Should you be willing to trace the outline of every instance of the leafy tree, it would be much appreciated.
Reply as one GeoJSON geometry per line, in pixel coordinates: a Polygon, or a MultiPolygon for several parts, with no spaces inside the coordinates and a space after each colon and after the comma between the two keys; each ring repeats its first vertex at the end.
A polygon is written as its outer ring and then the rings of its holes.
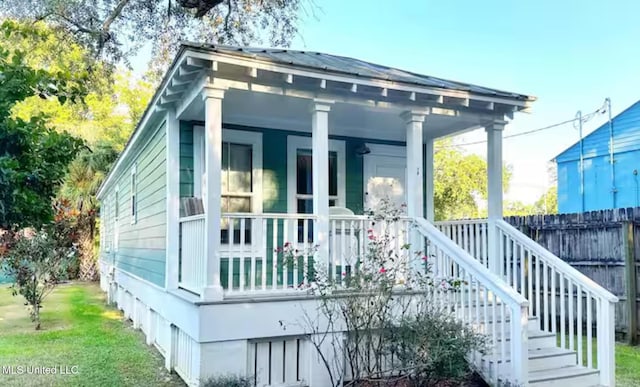
{"type": "Polygon", "coordinates": [[[1,16],[31,21],[45,21],[56,27],[71,33],[75,41],[89,49],[95,57],[102,57],[116,63],[138,51],[145,42],[150,41],[156,54],[162,48],[161,41],[168,38],[174,48],[180,40],[194,40],[211,42],[240,44],[259,43],[266,37],[272,45],[287,45],[295,35],[301,10],[314,8],[313,2],[302,0],[173,0],[78,0],[70,1],[48,0],[4,0],[1,16]]]}
{"type": "Polygon", "coordinates": [[[535,214],[536,210],[534,205],[528,205],[520,201],[505,201],[503,205],[503,216],[525,216],[535,214]]]}
{"type": "Polygon", "coordinates": [[[66,104],[62,106],[54,101],[35,98],[30,98],[17,105],[14,109],[14,114],[19,117],[29,117],[39,112],[43,112],[49,117],[48,124],[59,131],[66,131],[85,140],[90,144],[105,143],[111,144],[117,151],[121,151],[140,118],[152,94],[151,85],[146,81],[133,79],[128,72],[120,72],[115,75],[114,83],[100,88],[93,89],[86,95],[82,104],[66,104]]]}
{"type": "MultiPolygon", "coordinates": [[[[70,166],[57,196],[58,203],[66,203],[56,216],[65,219],[74,231],[74,242],[78,248],[78,260],[71,263],[67,271],[71,278],[94,279],[96,271],[95,247],[98,206],[95,194],[106,173],[126,142],[135,125],[139,120],[152,93],[151,85],[147,82],[132,77],[129,72],[117,70],[113,75],[103,66],[96,64],[92,73],[81,84],[91,90],[84,97],[82,103],[67,103],[63,105],[53,99],[43,99],[36,96],[29,97],[17,103],[11,110],[14,117],[29,121],[31,116],[47,115],[47,126],[59,132],[67,131],[86,140],[90,147],[84,148],[70,166]]],[[[37,69],[53,69],[62,72],[72,68],[74,73],[80,73],[89,54],[87,50],[70,40],[65,33],[47,27],[40,22],[32,26],[26,23],[12,23],[18,30],[30,29],[33,34],[18,34],[0,35],[0,44],[15,50],[30,50],[25,60],[30,66],[37,69]]]]}
{"type": "Polygon", "coordinates": [[[81,86],[88,91],[82,103],[67,103],[63,105],[52,99],[44,99],[34,96],[17,103],[12,109],[12,114],[27,121],[33,116],[43,113],[48,117],[48,125],[60,131],[67,131],[76,136],[81,137],[91,144],[103,141],[111,142],[117,150],[121,150],[135,125],[139,120],[153,92],[152,85],[145,81],[132,76],[130,72],[117,69],[113,74],[103,65],[96,61],[92,66],[92,71],[87,73],[85,64],[90,54],[86,49],[75,43],[65,33],[48,27],[42,23],[32,25],[25,23],[14,23],[17,28],[34,30],[33,34],[18,34],[0,35],[0,45],[12,49],[30,53],[25,58],[25,62],[32,68],[68,74],[82,74],[81,86]]]}
{"type": "Polygon", "coordinates": [[[98,188],[102,183],[111,166],[117,157],[118,153],[109,143],[101,142],[89,150],[83,150],[71,164],[67,175],[58,195],[72,210],[59,213],[64,218],[72,218],[77,229],[76,241],[79,250],[78,273],[79,277],[84,280],[95,280],[98,273],[94,246],[96,239],[96,223],[99,206],[96,196],[98,188]]]}
{"type": "Polygon", "coordinates": [[[13,296],[21,295],[25,298],[31,318],[35,325],[36,330],[40,330],[40,310],[44,300],[55,288],[61,279],[65,278],[67,266],[75,254],[73,247],[65,246],[59,243],[59,239],[50,233],[42,232],[25,232],[17,237],[17,241],[0,262],[6,274],[13,278],[12,291],[13,296]]]}
{"type": "Polygon", "coordinates": [[[557,186],[551,186],[534,204],[534,210],[536,214],[558,214],[558,201],[557,186]]]}
{"type": "MultiPolygon", "coordinates": [[[[437,220],[481,217],[481,212],[477,204],[483,199],[487,199],[487,162],[481,157],[474,154],[468,154],[454,146],[451,139],[446,139],[437,142],[434,158],[434,199],[435,215],[437,220]]],[[[503,170],[503,187],[507,190],[511,177],[511,171],[506,165],[503,170]]]]}
{"type": "MultiPolygon", "coordinates": [[[[16,104],[30,97],[36,96],[63,104],[68,101],[76,101],[85,94],[82,82],[68,73],[60,71],[55,73],[30,67],[23,52],[0,45],[0,229],[13,230],[26,227],[40,228],[44,224],[52,219],[51,201],[55,194],[56,190],[66,173],[67,166],[83,145],[82,141],[66,133],[59,133],[47,126],[44,114],[35,114],[27,119],[13,116],[12,111],[16,104]]],[[[6,20],[0,27],[0,31],[7,36],[14,34],[38,36],[37,32],[20,26],[6,20]]]]}
{"type": "Polygon", "coordinates": [[[111,145],[105,142],[101,142],[91,149],[84,149],[73,162],[69,165],[69,171],[60,190],[60,197],[66,199],[71,203],[80,211],[96,210],[98,203],[95,197],[97,190],[102,183],[113,162],[117,159],[118,153],[111,145]]]}

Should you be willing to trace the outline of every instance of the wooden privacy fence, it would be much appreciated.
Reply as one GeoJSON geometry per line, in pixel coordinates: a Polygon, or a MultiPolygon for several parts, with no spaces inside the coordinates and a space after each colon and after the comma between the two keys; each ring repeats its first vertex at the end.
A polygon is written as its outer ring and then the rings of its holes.
{"type": "Polygon", "coordinates": [[[632,344],[638,344],[639,295],[638,290],[638,267],[640,260],[640,208],[606,210],[575,214],[539,215],[520,217],[508,217],[504,219],[532,239],[617,296],[621,300],[616,306],[616,332],[624,336],[632,344]]]}

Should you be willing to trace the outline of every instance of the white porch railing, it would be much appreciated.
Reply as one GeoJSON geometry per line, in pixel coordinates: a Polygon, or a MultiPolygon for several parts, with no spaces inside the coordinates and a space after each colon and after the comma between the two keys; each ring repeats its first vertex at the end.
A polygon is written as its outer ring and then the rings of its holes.
{"type": "Polygon", "coordinates": [[[315,235],[313,227],[315,216],[307,214],[283,214],[275,213],[263,214],[227,213],[222,215],[221,230],[221,281],[226,294],[246,292],[269,291],[298,288],[309,283],[312,277],[315,255],[315,235]],[[295,264],[285,257],[284,248],[294,253],[298,258],[295,264]]]}
{"type": "Polygon", "coordinates": [[[467,220],[441,221],[435,223],[435,226],[452,240],[460,247],[466,251],[472,256],[479,260],[485,267],[489,267],[488,256],[488,226],[487,219],[471,219],[467,220]]]}
{"type": "Polygon", "coordinates": [[[613,386],[615,382],[615,336],[614,325],[615,303],[619,300],[612,294],[503,220],[498,220],[496,224],[498,232],[498,248],[499,256],[505,263],[501,274],[511,286],[530,301],[532,313],[540,321],[541,329],[547,332],[558,334],[560,347],[576,351],[578,364],[586,367],[599,369],[600,373],[600,385],[613,386]],[[596,336],[596,346],[592,345],[594,332],[596,336]]]}
{"type": "Polygon", "coordinates": [[[329,260],[329,274],[335,280],[337,285],[346,285],[345,281],[358,267],[366,257],[371,242],[370,237],[384,235],[388,244],[392,247],[396,255],[394,265],[403,267],[397,274],[396,282],[400,284],[405,280],[410,269],[411,253],[410,249],[402,247],[409,244],[411,225],[411,221],[407,218],[401,218],[395,221],[376,221],[366,216],[342,215],[330,217],[329,260]]]}
{"type": "MultiPolygon", "coordinates": [[[[221,219],[220,272],[221,284],[227,294],[294,289],[307,285],[313,280],[313,271],[317,257],[314,227],[314,216],[305,214],[285,214],[273,213],[265,214],[225,213],[221,219]],[[285,257],[284,246],[298,257],[295,263],[285,257]]],[[[410,251],[401,247],[408,244],[411,222],[405,218],[392,222],[376,222],[365,216],[331,216],[329,228],[329,252],[327,272],[338,284],[344,284],[345,279],[357,268],[357,261],[366,255],[369,244],[369,229],[377,235],[386,235],[398,253],[397,260],[407,263],[405,268],[409,270],[410,251]]],[[[180,218],[180,254],[179,287],[198,294],[205,285],[204,214],[180,218]]],[[[398,281],[402,283],[404,273],[400,271],[398,281]]]]}
{"type": "Polygon", "coordinates": [[[204,213],[180,219],[180,249],[179,278],[178,285],[182,288],[198,294],[206,284],[205,283],[205,218],[204,213]]]}
{"type": "Polygon", "coordinates": [[[441,306],[451,308],[462,321],[474,327],[488,337],[488,356],[472,355],[472,360],[481,373],[495,385],[508,381],[515,385],[526,384],[528,376],[528,310],[529,302],[521,295],[485,267],[481,263],[425,219],[415,219],[415,227],[425,239],[427,255],[437,286],[433,287],[433,297],[441,306]]]}
{"type": "MultiPolygon", "coordinates": [[[[295,288],[308,282],[310,274],[308,269],[313,266],[314,247],[313,216],[302,214],[241,214],[225,213],[221,217],[220,273],[221,283],[226,293],[295,288]],[[293,251],[298,250],[305,260],[297,265],[287,265],[281,250],[288,243],[293,251]]],[[[205,270],[206,253],[204,247],[205,234],[204,229],[205,215],[201,214],[180,219],[180,244],[179,287],[194,293],[199,294],[206,285],[205,270]]]]}

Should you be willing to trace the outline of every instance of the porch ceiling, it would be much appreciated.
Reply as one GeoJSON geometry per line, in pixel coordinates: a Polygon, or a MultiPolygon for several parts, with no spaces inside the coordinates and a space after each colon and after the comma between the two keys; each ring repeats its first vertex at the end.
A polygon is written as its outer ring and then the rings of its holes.
{"type": "MultiPolygon", "coordinates": [[[[223,119],[225,123],[256,127],[263,127],[311,133],[311,124],[308,99],[273,94],[231,89],[225,93],[223,104],[223,119]]],[[[329,113],[329,135],[345,136],[394,141],[405,141],[406,132],[405,124],[400,115],[403,110],[398,107],[384,107],[336,102],[329,113]]],[[[475,128],[481,125],[476,115],[454,113],[450,115],[432,114],[427,117],[424,126],[424,137],[440,137],[475,128]]],[[[204,103],[198,98],[184,112],[182,119],[198,121],[204,121],[204,103]]]]}

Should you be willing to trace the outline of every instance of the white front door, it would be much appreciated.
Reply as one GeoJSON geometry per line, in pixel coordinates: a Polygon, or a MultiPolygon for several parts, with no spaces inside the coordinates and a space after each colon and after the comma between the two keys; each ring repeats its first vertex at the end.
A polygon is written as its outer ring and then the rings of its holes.
{"type": "Polygon", "coordinates": [[[406,173],[406,159],[404,147],[383,145],[368,145],[372,152],[364,156],[364,168],[365,210],[375,209],[380,200],[384,198],[388,198],[398,206],[406,204],[407,196],[405,189],[406,173]]]}

